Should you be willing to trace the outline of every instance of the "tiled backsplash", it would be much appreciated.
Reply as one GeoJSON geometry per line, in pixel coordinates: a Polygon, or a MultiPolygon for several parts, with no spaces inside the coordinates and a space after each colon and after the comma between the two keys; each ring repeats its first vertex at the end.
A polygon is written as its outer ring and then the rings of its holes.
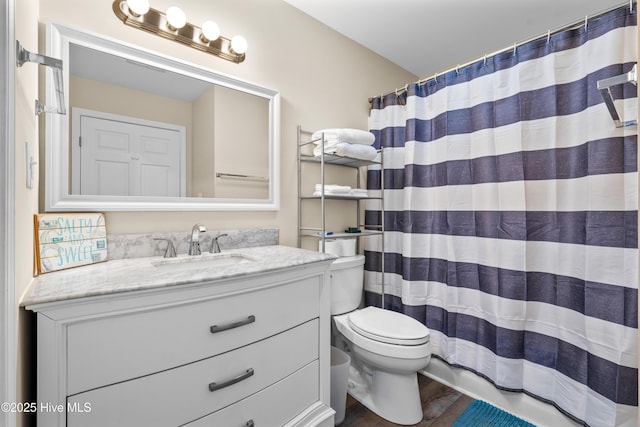
{"type": "MultiPolygon", "coordinates": [[[[120,259],[157,256],[163,256],[167,245],[165,241],[154,239],[170,239],[173,243],[178,254],[183,254],[188,252],[191,235],[190,230],[176,232],[167,232],[136,234],[113,234],[107,236],[108,255],[109,259],[120,259]]],[[[228,234],[228,236],[220,237],[218,242],[222,251],[232,249],[262,246],[277,245],[279,240],[278,228],[256,228],[254,229],[232,230],[213,230],[200,234],[200,244],[202,252],[209,252],[213,238],[219,235],[228,234]]]]}

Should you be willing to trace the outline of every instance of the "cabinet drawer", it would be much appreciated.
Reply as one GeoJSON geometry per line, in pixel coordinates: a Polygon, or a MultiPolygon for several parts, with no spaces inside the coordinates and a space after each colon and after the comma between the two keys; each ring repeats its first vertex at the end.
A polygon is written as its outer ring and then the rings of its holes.
{"type": "MultiPolygon", "coordinates": [[[[272,337],[224,354],[177,368],[68,397],[68,408],[82,408],[88,402],[91,407],[91,412],[69,412],[67,416],[68,427],[135,426],[174,427],[197,419],[217,411],[265,388],[285,378],[318,358],[318,319],[313,320],[272,337]],[[234,384],[233,379],[239,379],[234,384]]],[[[317,383],[311,383],[303,387],[313,388],[317,394],[317,383]]],[[[273,401],[276,406],[282,402],[273,401]]]]}
{"type": "Polygon", "coordinates": [[[94,320],[73,324],[67,328],[67,395],[73,394],[165,370],[223,353],[286,330],[319,316],[319,293],[321,278],[317,276],[260,290],[213,299],[207,301],[160,308],[144,312],[94,320]],[[215,324],[223,330],[213,333],[210,328],[215,324]]]}
{"type": "Polygon", "coordinates": [[[245,427],[251,420],[256,427],[268,427],[283,426],[312,404],[319,400],[318,391],[318,362],[314,361],[288,377],[260,392],[215,413],[188,424],[184,427],[211,427],[230,426],[245,427]]]}

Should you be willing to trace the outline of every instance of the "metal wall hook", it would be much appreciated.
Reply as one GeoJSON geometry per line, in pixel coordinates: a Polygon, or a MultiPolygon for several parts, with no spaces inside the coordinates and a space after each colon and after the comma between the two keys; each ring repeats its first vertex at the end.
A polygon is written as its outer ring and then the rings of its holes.
{"type": "Polygon", "coordinates": [[[636,63],[629,72],[625,74],[604,79],[597,81],[597,88],[600,92],[604,100],[604,102],[617,128],[637,124],[637,119],[626,121],[622,121],[617,111],[612,94],[609,87],[626,83],[631,83],[637,86],[637,65],[636,63]]]}
{"type": "Polygon", "coordinates": [[[33,62],[51,68],[53,72],[56,100],[57,98],[57,107],[49,107],[43,104],[38,100],[35,100],[35,112],[37,116],[43,113],[49,113],[66,114],[62,69],[63,71],[63,61],[59,59],[53,58],[30,52],[23,48],[20,42],[16,40],[16,63],[17,67],[22,67],[27,62],[33,62]]]}

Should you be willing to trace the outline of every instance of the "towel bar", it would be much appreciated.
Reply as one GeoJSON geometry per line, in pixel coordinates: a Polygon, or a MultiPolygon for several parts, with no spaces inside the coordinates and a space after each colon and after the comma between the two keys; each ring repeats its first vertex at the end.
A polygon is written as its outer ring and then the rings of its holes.
{"type": "Polygon", "coordinates": [[[216,178],[229,178],[242,179],[258,181],[264,182],[268,182],[270,180],[266,177],[240,174],[222,173],[219,173],[220,172],[216,173],[216,178]]]}
{"type": "Polygon", "coordinates": [[[636,63],[629,72],[625,74],[597,81],[597,87],[601,94],[604,100],[604,102],[617,128],[637,124],[637,119],[626,121],[622,121],[615,106],[613,98],[609,87],[627,83],[637,84],[637,65],[636,63]]]}

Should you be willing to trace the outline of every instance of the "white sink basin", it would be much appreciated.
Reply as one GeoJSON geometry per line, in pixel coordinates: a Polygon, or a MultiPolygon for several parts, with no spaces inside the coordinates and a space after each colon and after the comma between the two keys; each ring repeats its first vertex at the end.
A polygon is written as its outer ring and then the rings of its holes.
{"type": "Polygon", "coordinates": [[[169,271],[181,271],[208,268],[218,268],[254,262],[259,259],[236,253],[222,253],[214,254],[204,253],[201,255],[187,256],[180,256],[176,258],[165,258],[151,263],[157,268],[169,271]]]}

